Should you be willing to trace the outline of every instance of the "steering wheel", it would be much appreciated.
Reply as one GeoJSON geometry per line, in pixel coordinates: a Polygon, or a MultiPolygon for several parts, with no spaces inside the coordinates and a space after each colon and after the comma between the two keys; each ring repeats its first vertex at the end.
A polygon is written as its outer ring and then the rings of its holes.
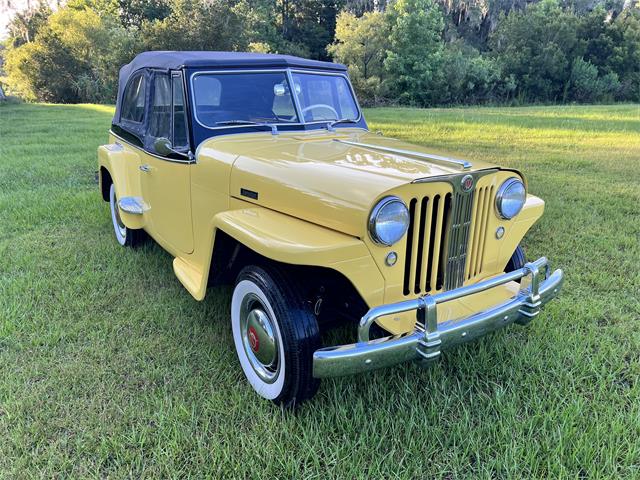
{"type": "Polygon", "coordinates": [[[329,110],[334,114],[334,118],[332,119],[326,119],[329,120],[338,119],[339,117],[338,113],[334,108],[329,105],[325,104],[312,104],[302,109],[301,112],[305,118],[306,120],[306,116],[305,113],[313,109],[322,108],[329,110]]]}

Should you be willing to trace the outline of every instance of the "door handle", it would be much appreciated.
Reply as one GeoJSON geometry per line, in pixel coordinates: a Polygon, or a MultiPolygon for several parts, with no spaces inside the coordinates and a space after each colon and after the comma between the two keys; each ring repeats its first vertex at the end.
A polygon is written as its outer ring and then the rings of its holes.
{"type": "Polygon", "coordinates": [[[147,173],[148,173],[152,170],[151,169],[150,165],[146,164],[144,164],[139,166],[140,171],[147,173]]]}

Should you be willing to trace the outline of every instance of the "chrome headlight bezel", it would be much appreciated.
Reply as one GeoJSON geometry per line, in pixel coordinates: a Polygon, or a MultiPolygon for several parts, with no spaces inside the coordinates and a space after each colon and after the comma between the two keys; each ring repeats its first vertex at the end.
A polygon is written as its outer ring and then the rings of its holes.
{"type": "Polygon", "coordinates": [[[496,211],[499,217],[505,220],[510,220],[515,217],[521,212],[526,200],[526,188],[523,181],[516,177],[510,177],[502,183],[496,195],[495,204],[496,211]],[[505,196],[509,190],[517,185],[521,185],[523,193],[522,199],[518,209],[512,214],[505,214],[503,206],[503,201],[505,196]]]}
{"type": "Polygon", "coordinates": [[[368,230],[370,237],[374,243],[384,246],[390,246],[396,243],[402,239],[406,233],[409,227],[409,211],[403,200],[396,196],[388,196],[383,198],[375,205],[370,214],[368,225],[368,230]],[[404,221],[400,229],[401,233],[396,234],[394,238],[382,238],[378,229],[378,219],[385,209],[395,204],[401,205],[404,213],[404,221]]]}

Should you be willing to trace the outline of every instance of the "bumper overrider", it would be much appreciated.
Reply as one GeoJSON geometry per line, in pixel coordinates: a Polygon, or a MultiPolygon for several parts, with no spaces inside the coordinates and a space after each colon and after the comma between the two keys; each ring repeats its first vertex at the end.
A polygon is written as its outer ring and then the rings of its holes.
{"type": "Polygon", "coordinates": [[[563,282],[563,272],[559,269],[551,273],[547,258],[542,257],[536,261],[525,264],[522,268],[475,284],[436,294],[372,308],[362,317],[358,329],[358,343],[324,348],[315,351],[313,359],[313,376],[319,378],[341,376],[385,367],[411,360],[427,363],[437,359],[442,351],[480,337],[512,323],[527,324],[539,313],[541,306],[558,295],[563,282]],[[520,290],[516,296],[491,308],[461,319],[437,323],[437,305],[488,290],[528,276],[530,282],[522,281],[520,290]],[[413,332],[370,340],[369,335],[370,327],[379,317],[416,310],[416,325],[413,332]]]}

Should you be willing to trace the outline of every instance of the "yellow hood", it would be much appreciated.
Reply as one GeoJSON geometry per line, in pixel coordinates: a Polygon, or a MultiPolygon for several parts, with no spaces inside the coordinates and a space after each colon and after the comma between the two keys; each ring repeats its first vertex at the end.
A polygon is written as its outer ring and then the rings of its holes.
{"type": "MultiPolygon", "coordinates": [[[[223,157],[236,155],[230,177],[230,194],[235,197],[339,231],[361,237],[366,230],[367,219],[373,204],[389,190],[418,179],[460,173],[464,171],[460,166],[442,160],[441,154],[430,149],[354,129],[340,129],[336,132],[319,131],[272,134],[268,133],[233,135],[214,138],[203,143],[202,147],[223,157]],[[407,150],[421,154],[412,156],[407,150]],[[420,155],[431,155],[431,159],[420,155]]],[[[468,172],[495,167],[487,163],[474,161],[468,172]]]]}

